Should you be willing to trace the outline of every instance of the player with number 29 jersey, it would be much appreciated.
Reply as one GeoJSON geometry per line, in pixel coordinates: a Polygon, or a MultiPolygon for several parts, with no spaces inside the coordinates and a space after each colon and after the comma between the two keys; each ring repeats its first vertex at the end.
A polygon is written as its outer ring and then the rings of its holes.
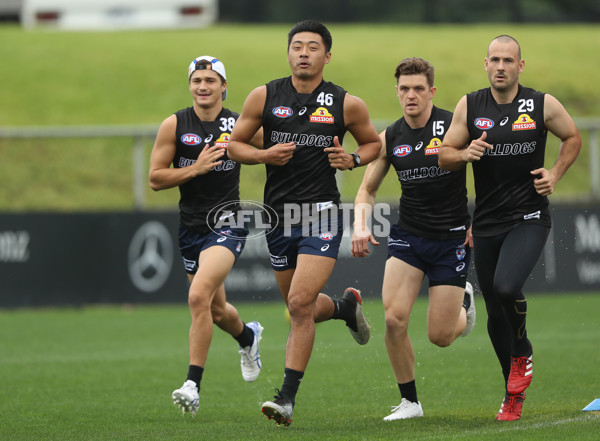
{"type": "Polygon", "coordinates": [[[473,222],[473,233],[482,236],[492,236],[506,232],[525,220],[531,223],[550,227],[551,223],[548,198],[537,193],[533,183],[535,177],[529,171],[544,167],[544,162],[547,131],[544,121],[544,93],[519,85],[517,95],[510,104],[498,104],[494,99],[489,88],[482,89],[467,95],[467,120],[470,137],[477,140],[485,130],[487,134],[486,142],[495,147],[486,151],[480,161],[473,162],[473,167],[476,195],[476,204],[473,222]]]}

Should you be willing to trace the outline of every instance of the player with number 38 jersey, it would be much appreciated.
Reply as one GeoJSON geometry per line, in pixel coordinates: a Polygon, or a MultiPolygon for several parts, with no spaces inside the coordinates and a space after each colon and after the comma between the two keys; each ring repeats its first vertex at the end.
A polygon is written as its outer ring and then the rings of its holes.
{"type": "MultiPolygon", "coordinates": [[[[254,381],[260,373],[262,366],[259,351],[263,328],[257,321],[246,323],[242,321],[235,307],[227,302],[224,281],[243,250],[248,229],[241,223],[230,221],[239,209],[239,186],[240,166],[229,158],[227,152],[229,138],[239,114],[224,108],[223,103],[227,95],[227,81],[224,63],[212,56],[201,56],[193,60],[187,68],[188,85],[193,101],[193,106],[178,111],[166,118],[160,126],[152,152],[150,162],[149,182],[152,189],[158,191],[176,187],[180,188],[180,221],[178,234],[179,246],[183,263],[189,282],[188,301],[191,319],[188,341],[189,355],[188,375],[182,386],[171,393],[172,401],[185,413],[197,413],[200,403],[200,387],[215,325],[237,340],[240,355],[242,376],[245,381],[254,381]],[[229,215],[221,215],[223,204],[229,208],[229,215]],[[230,222],[220,224],[222,218],[230,222]]],[[[262,146],[262,135],[258,133],[251,142],[262,146]]]]}
{"type": "Polygon", "coordinates": [[[181,198],[179,203],[181,224],[188,228],[205,232],[209,231],[210,225],[208,225],[209,213],[212,208],[229,201],[239,201],[239,193],[240,164],[229,159],[227,152],[229,138],[239,114],[223,107],[214,121],[200,121],[192,106],[174,113],[177,117],[176,138],[176,151],[173,160],[173,167],[177,168],[186,167],[195,162],[199,155],[206,145],[218,147],[224,153],[220,158],[221,163],[215,166],[205,174],[198,175],[193,179],[179,185],[181,198]]]}

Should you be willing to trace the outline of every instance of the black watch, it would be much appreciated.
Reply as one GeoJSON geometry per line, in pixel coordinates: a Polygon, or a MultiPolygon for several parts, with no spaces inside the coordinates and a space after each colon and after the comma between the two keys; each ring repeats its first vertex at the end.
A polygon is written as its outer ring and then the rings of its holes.
{"type": "Polygon", "coordinates": [[[361,160],[360,156],[356,153],[351,153],[351,154],[353,158],[353,166],[351,169],[358,167],[361,165],[361,160]]]}

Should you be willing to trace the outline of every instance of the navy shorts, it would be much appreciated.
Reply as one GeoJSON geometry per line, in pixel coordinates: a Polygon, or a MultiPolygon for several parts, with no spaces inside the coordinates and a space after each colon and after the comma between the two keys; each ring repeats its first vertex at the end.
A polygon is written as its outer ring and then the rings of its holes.
{"type": "Polygon", "coordinates": [[[198,261],[200,253],[204,250],[213,246],[223,246],[229,249],[234,255],[236,260],[240,256],[245,244],[245,239],[248,233],[248,229],[222,228],[202,234],[179,225],[179,246],[185,270],[188,274],[196,274],[198,267],[198,261]]]}
{"type": "Polygon", "coordinates": [[[450,239],[442,240],[430,239],[409,233],[397,225],[392,225],[388,240],[388,256],[397,258],[422,271],[428,276],[430,286],[442,285],[465,286],[469,268],[471,251],[469,246],[463,245],[466,239],[450,239]]]}
{"type": "Polygon", "coordinates": [[[344,229],[343,222],[343,216],[341,213],[337,219],[337,225],[330,220],[305,227],[300,226],[288,227],[287,230],[283,227],[277,227],[268,231],[266,237],[270,255],[270,259],[273,270],[278,271],[283,271],[289,269],[296,268],[298,254],[306,254],[337,258],[344,229]]]}

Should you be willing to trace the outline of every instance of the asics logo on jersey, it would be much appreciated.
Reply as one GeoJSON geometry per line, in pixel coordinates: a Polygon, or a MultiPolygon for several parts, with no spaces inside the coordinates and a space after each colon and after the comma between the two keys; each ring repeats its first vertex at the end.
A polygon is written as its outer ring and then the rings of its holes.
{"type": "Polygon", "coordinates": [[[291,116],[292,116],[293,112],[291,108],[283,106],[278,106],[280,107],[273,108],[272,113],[276,116],[280,118],[287,118],[291,116]]]}
{"type": "Polygon", "coordinates": [[[423,141],[419,141],[419,143],[415,146],[415,150],[418,151],[423,147],[423,141]]]}
{"type": "Polygon", "coordinates": [[[412,147],[409,145],[400,145],[393,148],[393,154],[398,157],[404,157],[408,155],[412,152],[412,147]]]}
{"type": "Polygon", "coordinates": [[[300,116],[304,114],[307,110],[307,108],[306,107],[302,107],[302,109],[298,112],[298,116],[299,114],[300,116]]]}
{"type": "Polygon", "coordinates": [[[197,135],[192,133],[188,133],[181,136],[181,142],[187,145],[198,145],[202,142],[201,138],[197,135]]]}
{"type": "Polygon", "coordinates": [[[476,118],[474,122],[474,125],[478,128],[484,130],[490,129],[494,126],[494,122],[491,119],[487,118],[476,118]]]}
{"type": "Polygon", "coordinates": [[[509,118],[508,116],[505,116],[500,123],[500,126],[503,126],[508,122],[509,118]]]}

